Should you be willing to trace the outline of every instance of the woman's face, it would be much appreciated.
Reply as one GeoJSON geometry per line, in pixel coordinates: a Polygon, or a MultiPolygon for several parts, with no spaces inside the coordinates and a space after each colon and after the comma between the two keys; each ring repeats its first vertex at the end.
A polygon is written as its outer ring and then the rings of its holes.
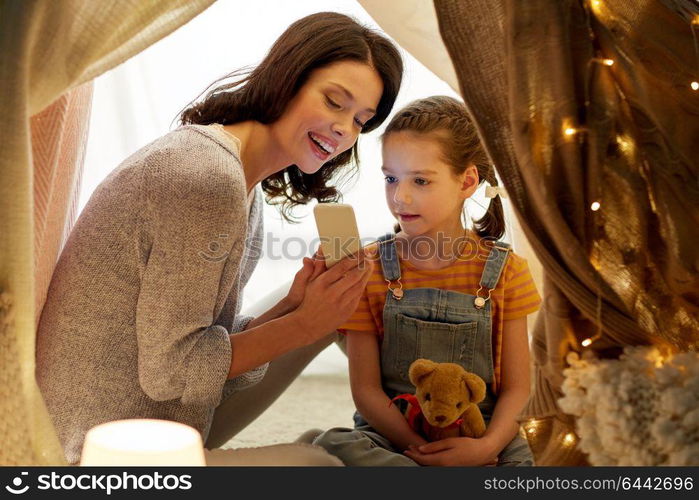
{"type": "Polygon", "coordinates": [[[290,102],[284,113],[270,128],[272,135],[284,154],[288,163],[297,165],[304,173],[311,174],[316,172],[327,162],[353,146],[364,124],[373,117],[383,92],[383,83],[377,71],[366,64],[353,61],[340,61],[315,70],[310,74],[309,78],[290,102]]]}

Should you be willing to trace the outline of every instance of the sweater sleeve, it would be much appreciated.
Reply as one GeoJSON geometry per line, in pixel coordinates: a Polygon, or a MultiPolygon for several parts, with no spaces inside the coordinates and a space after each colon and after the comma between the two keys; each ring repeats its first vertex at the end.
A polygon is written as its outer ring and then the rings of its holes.
{"type": "Polygon", "coordinates": [[[144,392],[153,399],[159,401],[178,399],[184,404],[215,406],[219,403],[230,366],[232,351],[228,331],[222,326],[214,324],[215,305],[220,299],[222,275],[236,272],[240,262],[228,255],[240,256],[244,244],[246,219],[244,180],[238,169],[232,167],[230,158],[197,158],[197,151],[185,151],[157,151],[148,157],[143,172],[144,223],[151,240],[150,252],[142,274],[136,314],[139,382],[144,392]]]}

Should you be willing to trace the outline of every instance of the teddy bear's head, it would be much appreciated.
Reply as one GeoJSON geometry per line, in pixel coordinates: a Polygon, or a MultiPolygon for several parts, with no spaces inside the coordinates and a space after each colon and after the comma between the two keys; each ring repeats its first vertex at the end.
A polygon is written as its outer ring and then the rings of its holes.
{"type": "Polygon", "coordinates": [[[477,404],[485,398],[486,388],[485,383],[479,376],[469,372],[459,365],[454,363],[438,363],[425,359],[418,359],[412,363],[409,369],[409,377],[411,382],[416,388],[416,395],[423,413],[430,425],[437,427],[447,427],[461,416],[470,404],[477,404]]]}

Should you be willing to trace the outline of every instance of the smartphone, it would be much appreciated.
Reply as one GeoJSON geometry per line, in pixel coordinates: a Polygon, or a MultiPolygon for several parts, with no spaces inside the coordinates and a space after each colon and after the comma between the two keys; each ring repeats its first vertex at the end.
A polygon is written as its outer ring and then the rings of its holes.
{"type": "Polygon", "coordinates": [[[352,255],[361,249],[360,239],[354,211],[351,205],[332,203],[319,203],[314,208],[314,213],[322,250],[325,260],[327,270],[344,258],[352,255]]]}

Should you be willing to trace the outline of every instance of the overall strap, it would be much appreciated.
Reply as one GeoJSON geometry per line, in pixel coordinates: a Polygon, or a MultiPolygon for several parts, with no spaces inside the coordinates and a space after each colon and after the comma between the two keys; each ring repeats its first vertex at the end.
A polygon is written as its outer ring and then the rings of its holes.
{"type": "Polygon", "coordinates": [[[482,289],[491,290],[495,289],[499,280],[506,263],[508,255],[511,250],[511,245],[500,241],[495,241],[488,256],[484,270],[479,284],[482,289]]]}
{"type": "Polygon", "coordinates": [[[388,233],[378,238],[378,246],[384,278],[390,282],[401,279],[400,265],[395,244],[395,234],[391,233],[388,233]]]}

